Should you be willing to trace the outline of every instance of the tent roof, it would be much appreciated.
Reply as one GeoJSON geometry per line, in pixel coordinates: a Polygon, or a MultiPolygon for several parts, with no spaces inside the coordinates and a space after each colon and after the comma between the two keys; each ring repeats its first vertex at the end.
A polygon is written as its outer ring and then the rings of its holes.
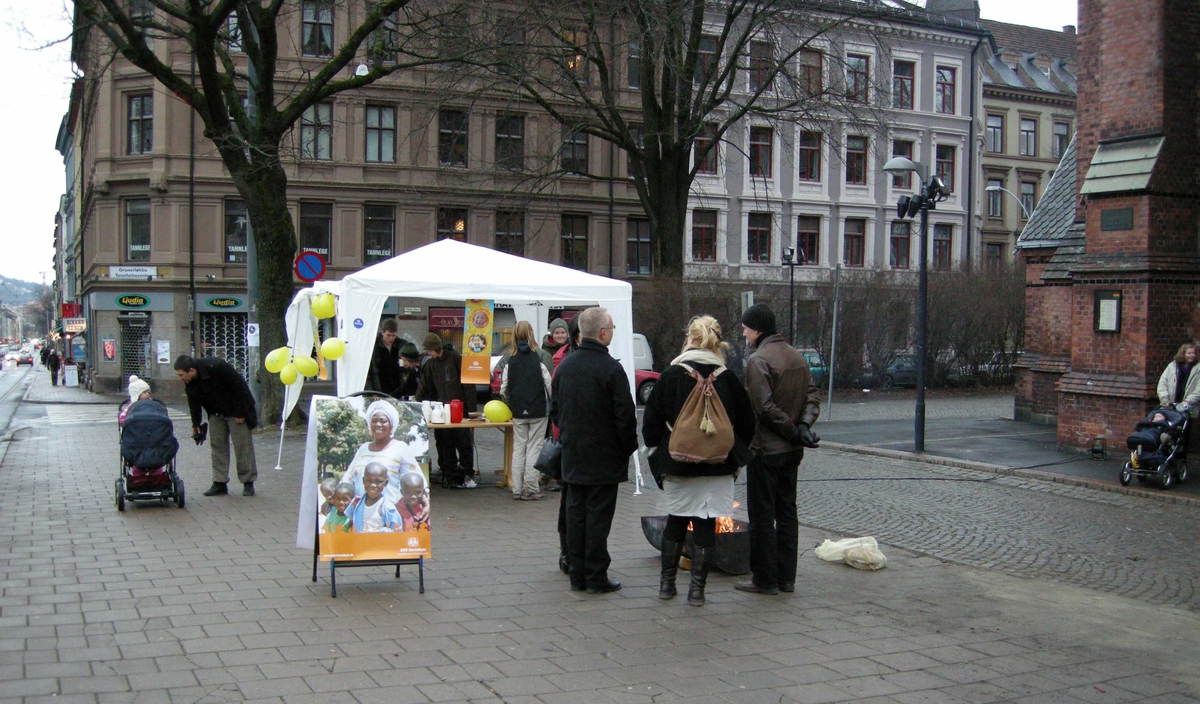
{"type": "Polygon", "coordinates": [[[342,281],[342,287],[364,288],[383,295],[452,299],[492,299],[508,303],[527,303],[536,301],[594,303],[601,300],[630,299],[633,290],[629,283],[453,240],[443,240],[426,245],[346,276],[342,281]]]}

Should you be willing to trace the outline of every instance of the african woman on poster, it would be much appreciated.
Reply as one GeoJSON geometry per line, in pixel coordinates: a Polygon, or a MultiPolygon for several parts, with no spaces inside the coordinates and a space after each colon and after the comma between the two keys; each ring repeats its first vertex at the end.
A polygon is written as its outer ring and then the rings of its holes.
{"type": "Polygon", "coordinates": [[[399,500],[401,492],[400,476],[407,472],[420,472],[420,468],[408,444],[393,437],[399,425],[399,413],[393,404],[385,400],[378,400],[369,405],[366,412],[367,429],[373,439],[361,445],[346,470],[341,481],[354,484],[356,495],[361,496],[364,492],[363,478],[366,467],[372,463],[379,463],[387,469],[387,485],[383,496],[394,504],[399,500]]]}

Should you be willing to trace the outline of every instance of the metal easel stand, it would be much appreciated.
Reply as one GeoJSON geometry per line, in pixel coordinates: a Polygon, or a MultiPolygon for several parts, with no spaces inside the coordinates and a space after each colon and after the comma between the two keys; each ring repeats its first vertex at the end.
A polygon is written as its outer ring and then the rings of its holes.
{"type": "MultiPolygon", "coordinates": [[[[331,598],[337,598],[336,570],[357,567],[395,566],[395,578],[400,579],[400,567],[406,565],[414,565],[418,566],[419,590],[420,595],[425,593],[423,569],[423,556],[415,559],[339,561],[335,559],[329,560],[330,574],[331,598]]],[[[313,566],[312,581],[317,583],[318,575],[319,551],[319,529],[314,531],[313,566]]]]}

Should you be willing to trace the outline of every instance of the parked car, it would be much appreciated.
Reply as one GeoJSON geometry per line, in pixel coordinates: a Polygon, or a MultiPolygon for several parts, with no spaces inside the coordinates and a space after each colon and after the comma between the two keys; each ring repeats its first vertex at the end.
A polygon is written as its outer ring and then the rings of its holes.
{"type": "Polygon", "coordinates": [[[887,365],[883,376],[880,380],[880,386],[885,389],[898,386],[911,387],[916,387],[916,355],[906,354],[898,356],[887,365]]]}
{"type": "Polygon", "coordinates": [[[660,375],[658,372],[651,371],[640,369],[635,369],[635,397],[638,404],[645,405],[660,375]]]}
{"type": "Polygon", "coordinates": [[[819,388],[825,388],[828,383],[829,368],[818,351],[814,349],[797,347],[797,349],[805,359],[808,366],[813,383],[819,388]]]}
{"type": "Polygon", "coordinates": [[[634,368],[637,370],[653,371],[654,367],[653,355],[647,338],[643,334],[637,333],[632,334],[633,341],[634,355],[634,368]]]}

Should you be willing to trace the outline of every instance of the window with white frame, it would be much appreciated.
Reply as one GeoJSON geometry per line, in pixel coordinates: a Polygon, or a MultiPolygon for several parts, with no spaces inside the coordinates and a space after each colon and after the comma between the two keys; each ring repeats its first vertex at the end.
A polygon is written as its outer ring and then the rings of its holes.
{"type": "Polygon", "coordinates": [[[987,184],[987,211],[988,217],[995,218],[1004,218],[1004,205],[1003,200],[1004,192],[998,189],[1003,188],[1003,181],[999,179],[988,179],[987,184]]]}
{"type": "Polygon", "coordinates": [[[937,66],[935,73],[935,109],[938,113],[947,114],[956,114],[956,80],[957,72],[955,68],[946,66],[937,66]]]}

